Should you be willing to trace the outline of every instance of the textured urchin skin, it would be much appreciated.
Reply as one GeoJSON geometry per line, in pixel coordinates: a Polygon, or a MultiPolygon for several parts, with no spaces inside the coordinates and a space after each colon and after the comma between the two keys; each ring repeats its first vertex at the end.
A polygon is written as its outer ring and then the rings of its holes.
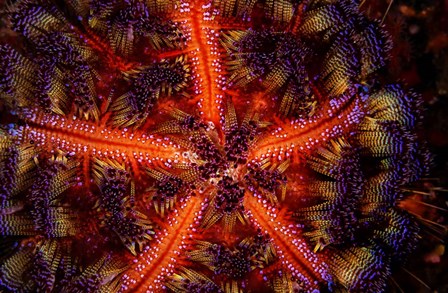
{"type": "Polygon", "coordinates": [[[43,1],[10,2],[4,9],[5,36],[0,42],[0,100],[2,107],[0,138],[0,167],[2,184],[0,188],[0,289],[5,291],[90,292],[144,291],[205,292],[316,292],[321,291],[384,292],[394,264],[403,262],[417,244],[419,229],[415,219],[397,204],[407,196],[404,187],[420,179],[425,172],[430,158],[417,137],[422,113],[419,98],[382,76],[391,44],[381,25],[362,14],[359,1],[336,0],[280,1],[43,1]]]}

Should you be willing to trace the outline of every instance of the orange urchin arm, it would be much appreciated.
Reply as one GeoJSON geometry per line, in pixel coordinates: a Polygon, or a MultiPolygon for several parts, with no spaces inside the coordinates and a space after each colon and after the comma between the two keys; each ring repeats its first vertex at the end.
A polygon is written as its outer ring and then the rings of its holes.
{"type": "Polygon", "coordinates": [[[148,290],[153,292],[162,290],[163,280],[164,276],[172,273],[172,268],[177,259],[179,259],[180,252],[185,246],[184,240],[191,232],[192,226],[198,221],[197,217],[201,209],[202,199],[197,196],[193,196],[186,199],[180,208],[174,212],[172,217],[168,220],[165,228],[158,233],[153,241],[134,261],[131,267],[123,277],[124,287],[124,291],[143,292],[148,290]]]}
{"type": "Polygon", "coordinates": [[[288,219],[285,209],[279,210],[269,205],[266,201],[249,195],[245,197],[244,204],[252,221],[264,231],[269,234],[279,253],[282,263],[291,273],[295,277],[301,280],[310,292],[315,289],[318,289],[314,280],[328,281],[329,277],[326,263],[312,251],[300,234],[301,233],[294,223],[288,219]]]}
{"type": "Polygon", "coordinates": [[[47,114],[40,114],[33,118],[34,122],[30,122],[25,126],[21,136],[22,142],[30,142],[44,148],[51,150],[55,147],[63,152],[72,153],[86,153],[94,155],[107,155],[116,158],[132,158],[142,163],[152,163],[156,161],[165,161],[175,158],[179,148],[167,138],[148,135],[143,132],[133,131],[126,129],[114,129],[73,118],[68,119],[57,115],[47,114]]]}
{"type": "Polygon", "coordinates": [[[199,106],[202,117],[206,121],[211,121],[217,126],[220,120],[219,101],[222,93],[220,83],[221,78],[220,54],[218,50],[218,31],[212,28],[212,20],[208,13],[209,7],[198,1],[193,1],[189,8],[190,14],[187,23],[188,29],[190,30],[191,46],[197,49],[190,52],[189,56],[193,66],[193,73],[195,92],[195,100],[199,106]]]}
{"type": "Polygon", "coordinates": [[[322,142],[346,134],[352,129],[352,125],[358,123],[359,119],[364,116],[364,111],[359,97],[354,97],[344,103],[334,104],[328,103],[323,107],[322,111],[310,119],[293,121],[288,124],[282,123],[283,126],[273,130],[270,134],[259,140],[252,149],[248,160],[272,157],[282,160],[294,154],[301,153],[301,154],[308,153],[322,142]]]}

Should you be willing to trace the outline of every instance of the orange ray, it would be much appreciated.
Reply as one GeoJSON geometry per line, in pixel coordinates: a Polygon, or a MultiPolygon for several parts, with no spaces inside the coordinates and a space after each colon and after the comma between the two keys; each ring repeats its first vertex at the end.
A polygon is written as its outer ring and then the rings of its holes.
{"type": "Polygon", "coordinates": [[[280,160],[284,159],[295,153],[308,153],[323,141],[340,136],[350,131],[351,125],[364,115],[362,108],[362,103],[357,96],[344,104],[337,109],[328,103],[324,105],[322,111],[316,115],[319,118],[310,119],[306,119],[306,121],[301,123],[300,121],[288,124],[283,123],[284,126],[275,130],[269,135],[262,139],[252,148],[252,152],[249,155],[249,159],[258,159],[268,157],[278,158],[280,160]]]}
{"type": "Polygon", "coordinates": [[[284,209],[279,211],[275,208],[269,207],[267,203],[263,203],[262,199],[258,199],[254,196],[249,195],[245,197],[244,205],[249,212],[256,225],[269,234],[277,248],[279,252],[282,263],[290,270],[292,275],[303,281],[309,293],[315,289],[319,289],[314,282],[314,280],[321,280],[329,281],[327,270],[327,266],[321,258],[310,249],[300,234],[300,232],[288,218],[284,209]]]}
{"type": "Polygon", "coordinates": [[[172,266],[180,254],[179,250],[184,247],[184,240],[191,232],[191,228],[197,220],[196,216],[201,209],[202,199],[196,195],[185,200],[183,205],[178,210],[174,211],[174,216],[169,220],[166,229],[157,234],[151,247],[149,247],[135,259],[133,265],[123,277],[124,287],[124,291],[129,291],[138,292],[142,291],[153,292],[161,291],[162,283],[164,276],[172,272],[172,266]]]}
{"type": "Polygon", "coordinates": [[[195,1],[191,8],[190,18],[188,22],[191,29],[191,39],[192,47],[198,48],[190,54],[195,69],[197,84],[195,89],[197,94],[198,102],[204,120],[211,121],[217,126],[220,120],[218,105],[216,101],[219,97],[220,93],[219,84],[219,60],[221,60],[218,50],[218,36],[216,36],[217,32],[210,28],[205,17],[204,13],[207,9],[202,7],[202,1],[195,1]]]}
{"type": "Polygon", "coordinates": [[[122,129],[115,129],[98,126],[97,124],[76,119],[68,119],[55,115],[48,114],[33,120],[38,122],[29,121],[21,135],[22,142],[29,142],[38,146],[44,147],[50,150],[56,148],[68,153],[87,153],[95,155],[106,155],[114,157],[134,158],[140,162],[144,162],[151,163],[157,161],[165,161],[176,158],[179,148],[167,138],[161,137],[154,137],[139,131],[128,131],[126,128],[122,129]]]}

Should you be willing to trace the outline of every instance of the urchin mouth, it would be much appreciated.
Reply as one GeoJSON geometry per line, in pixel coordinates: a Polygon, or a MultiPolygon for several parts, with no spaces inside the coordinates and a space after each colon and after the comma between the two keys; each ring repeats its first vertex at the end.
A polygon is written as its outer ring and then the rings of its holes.
{"type": "MultiPolygon", "coordinates": [[[[254,137],[246,137],[249,132],[244,130],[242,136],[237,127],[233,133],[225,135],[219,138],[219,129],[215,129],[213,122],[203,124],[210,126],[205,128],[202,135],[207,137],[213,143],[213,147],[218,151],[216,160],[203,160],[203,151],[200,145],[194,146],[190,149],[182,152],[182,157],[185,162],[205,174],[201,179],[204,184],[208,184],[215,187],[218,193],[226,193],[226,187],[220,185],[223,181],[228,182],[230,180],[242,188],[247,188],[244,183],[237,182],[244,182],[244,177],[247,172],[247,160],[250,149],[255,147],[250,144],[254,137]]],[[[193,136],[188,136],[187,140],[192,141],[193,136]]],[[[256,127],[255,123],[250,123],[252,128],[256,127]]],[[[198,141],[195,138],[193,142],[198,141]]]]}

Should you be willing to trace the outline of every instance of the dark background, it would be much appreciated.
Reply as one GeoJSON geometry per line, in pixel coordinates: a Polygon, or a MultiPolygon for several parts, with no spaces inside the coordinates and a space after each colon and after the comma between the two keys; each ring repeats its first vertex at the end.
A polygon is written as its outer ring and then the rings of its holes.
{"type": "MultiPolygon", "coordinates": [[[[399,80],[422,96],[425,106],[423,129],[420,135],[427,142],[434,159],[430,174],[414,189],[426,193],[418,199],[442,208],[447,208],[448,192],[442,189],[448,189],[448,0],[394,0],[388,9],[391,0],[365,0],[361,7],[373,18],[382,20],[393,41],[393,48],[387,74],[393,80],[399,80]]],[[[416,207],[425,218],[443,226],[423,225],[420,246],[407,262],[394,269],[396,272],[390,286],[392,292],[448,292],[448,258],[444,250],[444,243],[447,239],[446,231],[448,212],[425,205],[416,207]],[[440,230],[437,234],[433,228],[440,230]]]]}

